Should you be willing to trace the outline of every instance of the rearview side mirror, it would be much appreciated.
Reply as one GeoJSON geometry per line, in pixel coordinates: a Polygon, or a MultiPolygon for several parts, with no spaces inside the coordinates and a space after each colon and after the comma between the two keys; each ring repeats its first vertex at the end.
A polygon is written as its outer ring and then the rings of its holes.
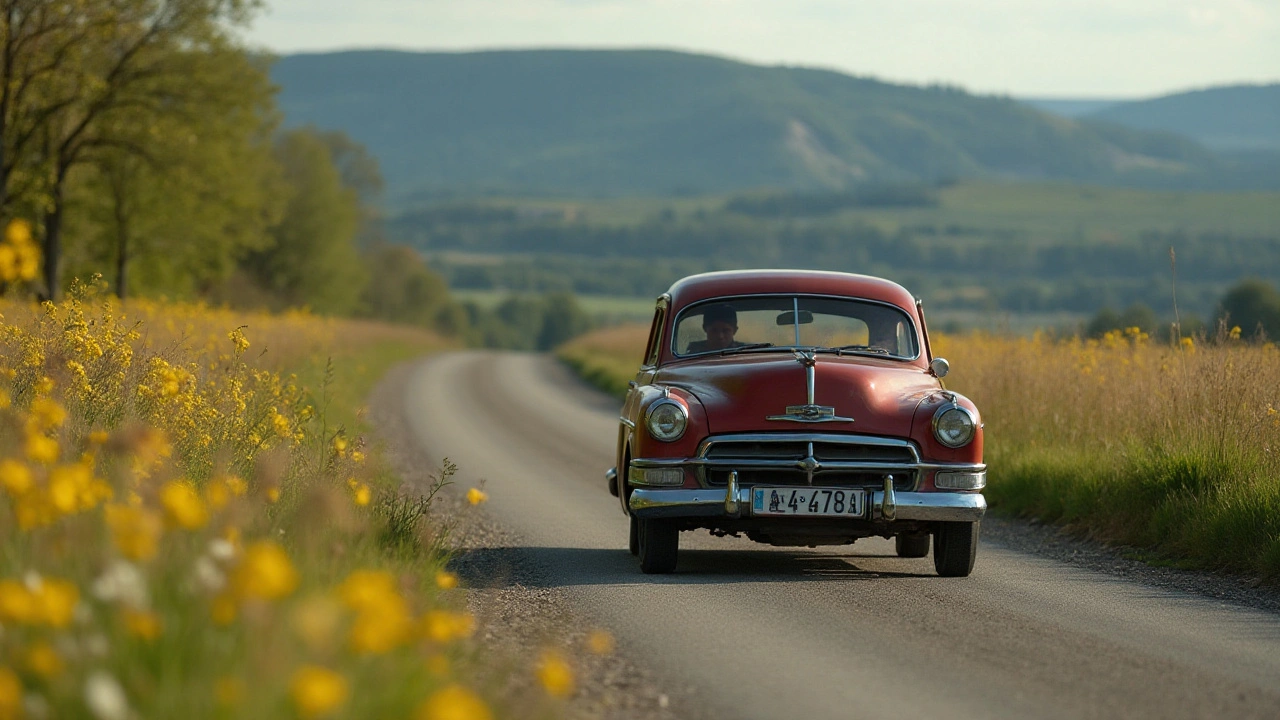
{"type": "Polygon", "coordinates": [[[813,312],[806,310],[801,310],[798,315],[798,319],[795,311],[788,311],[780,313],[776,319],[776,325],[780,326],[784,326],[796,324],[809,324],[814,321],[813,312]]]}
{"type": "Polygon", "coordinates": [[[949,363],[945,358],[935,357],[929,364],[930,372],[939,379],[943,378],[949,373],[949,363]]]}

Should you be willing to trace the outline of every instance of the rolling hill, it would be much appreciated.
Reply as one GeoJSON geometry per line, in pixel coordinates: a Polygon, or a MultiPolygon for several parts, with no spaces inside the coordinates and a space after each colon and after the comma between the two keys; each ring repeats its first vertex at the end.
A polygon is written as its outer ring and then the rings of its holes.
{"type": "Polygon", "coordinates": [[[444,53],[361,51],[286,56],[272,68],[287,124],[341,129],[369,147],[382,164],[393,204],[402,205],[421,195],[488,193],[600,196],[694,194],[767,187],[795,190],[838,190],[866,182],[935,181],[957,178],[1037,178],[1115,184],[1197,187],[1218,186],[1233,170],[1220,156],[1182,136],[1047,114],[1007,97],[977,96],[952,87],[903,86],[816,69],[756,66],[714,57],[663,51],[591,51],[547,50],[444,53]]]}
{"type": "Polygon", "coordinates": [[[1119,103],[1089,113],[1086,117],[1136,128],[1177,133],[1194,139],[1210,148],[1225,151],[1244,151],[1266,149],[1280,151],[1280,83],[1265,85],[1243,85],[1220,87],[1168,95],[1148,100],[1119,103]]]}

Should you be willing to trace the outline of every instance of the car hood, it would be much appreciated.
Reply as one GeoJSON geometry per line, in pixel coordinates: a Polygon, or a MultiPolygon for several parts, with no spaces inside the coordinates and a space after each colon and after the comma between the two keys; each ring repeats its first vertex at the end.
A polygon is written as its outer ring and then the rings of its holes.
{"type": "Polygon", "coordinates": [[[712,358],[683,365],[669,366],[660,372],[656,382],[677,386],[693,394],[705,408],[710,433],[781,431],[844,432],[909,438],[914,411],[922,399],[940,388],[937,380],[921,368],[888,360],[818,354],[815,366],[815,405],[834,407],[835,415],[853,420],[814,423],[766,419],[786,413],[788,407],[807,404],[806,368],[792,356],[771,353],[712,358]]]}

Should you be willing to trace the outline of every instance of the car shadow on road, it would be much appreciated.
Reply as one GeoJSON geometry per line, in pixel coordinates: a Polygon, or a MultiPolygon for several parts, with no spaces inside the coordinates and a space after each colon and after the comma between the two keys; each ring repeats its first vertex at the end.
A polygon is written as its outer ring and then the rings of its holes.
{"type": "Polygon", "coordinates": [[[558,547],[499,547],[460,549],[450,562],[450,567],[471,588],[538,587],[644,584],[715,584],[781,582],[825,582],[835,580],[919,579],[934,576],[929,560],[906,560],[881,555],[843,554],[770,550],[753,551],[681,550],[676,572],[669,575],[646,575],[641,572],[637,560],[624,549],[597,549],[558,547]]]}

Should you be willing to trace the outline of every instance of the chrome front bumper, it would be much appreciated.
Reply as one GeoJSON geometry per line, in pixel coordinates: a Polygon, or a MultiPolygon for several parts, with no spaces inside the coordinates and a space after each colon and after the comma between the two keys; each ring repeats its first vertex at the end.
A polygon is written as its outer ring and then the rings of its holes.
{"type": "MultiPolygon", "coordinates": [[[[632,514],[643,519],[693,517],[724,518],[751,517],[751,488],[734,488],[732,494],[726,489],[656,489],[639,488],[632,492],[628,505],[632,514]]],[[[987,506],[984,496],[979,493],[933,492],[895,492],[890,488],[888,494],[880,490],[868,492],[869,513],[861,520],[889,520],[976,522],[984,516],[987,506]]]]}

